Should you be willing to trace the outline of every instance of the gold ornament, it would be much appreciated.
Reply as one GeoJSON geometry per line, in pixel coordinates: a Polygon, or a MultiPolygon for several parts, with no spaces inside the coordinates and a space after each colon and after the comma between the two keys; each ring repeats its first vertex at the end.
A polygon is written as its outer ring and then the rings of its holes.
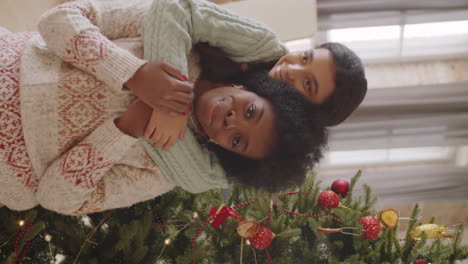
{"type": "Polygon", "coordinates": [[[387,227],[391,229],[397,227],[399,221],[398,218],[399,216],[396,210],[392,209],[389,209],[381,211],[380,215],[380,219],[383,224],[387,227]]]}
{"type": "Polygon", "coordinates": [[[242,221],[244,222],[240,222],[237,228],[237,232],[239,235],[240,236],[244,238],[253,238],[259,229],[260,226],[258,222],[254,221],[242,221]]]}
{"type": "Polygon", "coordinates": [[[52,236],[48,234],[46,234],[44,238],[45,241],[50,242],[52,238],[52,236]]]}
{"type": "Polygon", "coordinates": [[[448,235],[448,230],[445,226],[441,225],[433,224],[422,224],[422,225],[415,227],[409,234],[411,238],[418,240],[422,238],[422,234],[425,233],[427,234],[427,238],[431,239],[436,238],[441,238],[447,235],[448,235]]]}

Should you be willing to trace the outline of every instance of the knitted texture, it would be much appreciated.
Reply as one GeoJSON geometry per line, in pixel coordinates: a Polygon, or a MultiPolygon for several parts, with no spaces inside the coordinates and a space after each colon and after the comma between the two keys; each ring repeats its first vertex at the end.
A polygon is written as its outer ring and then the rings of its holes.
{"type": "Polygon", "coordinates": [[[173,184],[167,181],[159,169],[136,139],[121,132],[114,124],[114,119],[126,110],[135,97],[130,91],[122,89],[123,85],[145,62],[141,59],[143,48],[139,30],[142,20],[151,0],[84,1],[71,2],[57,7],[46,13],[39,22],[40,34],[12,34],[1,36],[0,65],[8,65],[8,69],[0,72],[1,111],[0,118],[10,116],[1,120],[0,128],[14,133],[14,137],[0,139],[3,143],[16,149],[6,148],[4,152],[0,151],[0,182],[2,186],[0,193],[0,203],[14,210],[25,210],[40,204],[44,207],[64,214],[77,215],[127,206],[156,197],[174,188],[173,184]],[[24,135],[24,143],[21,143],[21,127],[24,135]]]}
{"type": "MultiPolygon", "coordinates": [[[[174,188],[174,184],[168,181],[137,139],[123,134],[114,124],[114,119],[124,112],[135,98],[131,92],[121,87],[146,61],[141,59],[143,49],[140,29],[152,0],[111,0],[105,1],[77,0],[56,7],[41,17],[39,24],[40,35],[36,34],[28,35],[20,48],[15,41],[17,34],[9,34],[0,51],[0,60],[12,62],[7,70],[8,74],[0,73],[1,95],[6,99],[13,87],[2,85],[8,83],[19,87],[19,110],[8,109],[12,114],[15,110],[14,127],[7,123],[1,123],[4,129],[23,131],[24,145],[27,151],[13,152],[12,160],[26,168],[30,166],[34,174],[19,177],[8,166],[3,151],[0,167],[0,181],[2,185],[0,192],[0,203],[12,209],[25,210],[40,204],[44,207],[63,214],[76,215],[129,206],[135,203],[153,198],[174,188]],[[32,183],[33,188],[27,187],[32,183]]],[[[179,161],[191,165],[182,171],[183,176],[193,171],[191,166],[200,166],[200,172],[220,165],[212,161],[212,155],[203,149],[198,149],[168,159],[200,157],[194,162],[179,161]]],[[[279,57],[278,51],[284,49],[276,39],[272,39],[279,48],[265,51],[265,57],[279,57]]],[[[164,20],[154,24],[166,30],[166,35],[170,35],[172,29],[164,20]]],[[[191,45],[182,41],[173,43],[173,50],[180,52],[180,48],[175,48],[180,42],[187,50],[191,45]]],[[[167,58],[184,57],[179,54],[169,54],[167,58]]],[[[234,51],[243,55],[244,47],[234,51]]],[[[188,36],[205,32],[197,30],[188,36]]],[[[203,14],[193,17],[203,20],[203,14]]],[[[248,57],[257,58],[252,54],[244,54],[248,57]]],[[[164,13],[162,17],[172,15],[164,13]]],[[[178,2],[162,0],[162,2],[178,2]]]]}
{"type": "Polygon", "coordinates": [[[1,170],[0,183],[0,192],[1,202],[11,208],[18,210],[26,209],[35,205],[34,193],[37,189],[39,182],[37,175],[34,172],[27,152],[22,130],[19,94],[19,62],[21,52],[27,44],[27,40],[32,36],[28,33],[22,33],[20,34],[9,34],[0,36],[0,79],[0,166],[1,170]]]}
{"type": "MultiPolygon", "coordinates": [[[[221,47],[233,60],[246,62],[277,59],[286,53],[285,48],[270,29],[263,24],[253,20],[238,16],[208,1],[200,0],[158,0],[153,3],[145,18],[143,35],[144,39],[145,59],[152,61],[164,61],[175,66],[184,74],[188,74],[187,60],[186,56],[194,43],[201,42],[206,42],[215,47],[221,47]]],[[[191,131],[187,129],[184,140],[175,144],[167,153],[152,147],[148,142],[144,143],[149,155],[153,158],[168,179],[175,184],[191,192],[198,193],[214,188],[227,187],[226,174],[215,155],[200,145],[191,131]]]]}

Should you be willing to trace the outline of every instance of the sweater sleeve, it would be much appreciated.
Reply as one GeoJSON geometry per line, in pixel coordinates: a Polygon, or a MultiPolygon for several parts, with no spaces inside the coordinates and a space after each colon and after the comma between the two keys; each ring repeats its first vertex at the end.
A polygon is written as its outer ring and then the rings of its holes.
{"type": "MultiPolygon", "coordinates": [[[[97,193],[102,192],[102,184],[105,183],[104,178],[119,180],[118,177],[122,177],[126,172],[130,172],[131,168],[117,170],[116,167],[126,154],[138,140],[123,133],[115,126],[113,118],[106,121],[83,140],[70,149],[54,161],[46,170],[42,176],[36,195],[38,202],[43,206],[51,210],[66,214],[72,214],[80,210],[84,204],[96,199],[97,193]],[[117,177],[112,177],[115,173],[117,177]]],[[[113,203],[114,208],[118,204],[125,206],[135,201],[122,197],[117,203],[113,203]]],[[[133,172],[144,170],[151,174],[153,170],[147,169],[142,166],[140,170],[136,169],[133,172]]],[[[110,209],[99,205],[100,210],[110,209]]]]}
{"type": "Polygon", "coordinates": [[[145,62],[132,54],[128,51],[117,46],[111,40],[139,36],[143,15],[147,10],[151,2],[150,0],[134,0],[130,1],[122,0],[100,1],[82,0],[72,2],[60,5],[50,10],[41,16],[38,26],[41,35],[50,50],[66,62],[93,75],[111,87],[121,89],[123,85],[145,62]]]}
{"type": "MultiPolygon", "coordinates": [[[[244,62],[273,60],[285,54],[287,50],[272,31],[262,23],[235,15],[216,5],[204,0],[159,0],[153,2],[146,15],[143,34],[144,39],[145,59],[152,61],[164,61],[173,65],[187,75],[187,60],[186,56],[194,44],[198,42],[207,42],[211,45],[222,49],[235,60],[244,62]]],[[[165,152],[146,144],[148,153],[157,163],[166,176],[186,190],[193,192],[200,192],[206,186],[218,187],[227,185],[226,174],[215,155],[200,145],[188,128],[184,141],[176,143],[169,151],[165,152]],[[214,185],[215,181],[223,184],[214,185]]]]}
{"type": "Polygon", "coordinates": [[[258,21],[240,16],[218,5],[208,1],[202,0],[179,0],[186,3],[189,9],[192,25],[192,36],[194,43],[203,42],[209,43],[212,46],[221,48],[234,60],[240,62],[248,62],[265,61],[277,59],[284,55],[287,51],[286,47],[282,44],[274,32],[266,25],[258,21]]]}
{"type": "Polygon", "coordinates": [[[144,23],[144,40],[145,58],[149,60],[161,60],[173,64],[186,74],[187,68],[186,56],[195,43],[205,42],[215,47],[223,49],[229,57],[238,62],[244,62],[267,61],[277,59],[287,53],[286,47],[282,44],[274,33],[263,23],[237,15],[217,5],[205,0],[159,0],[153,2],[146,15],[144,23]]]}

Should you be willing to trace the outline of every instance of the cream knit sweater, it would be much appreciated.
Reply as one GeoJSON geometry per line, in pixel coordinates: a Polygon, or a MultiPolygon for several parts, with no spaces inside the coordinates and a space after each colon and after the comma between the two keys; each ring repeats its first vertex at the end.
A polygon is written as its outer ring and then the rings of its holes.
{"type": "MultiPolygon", "coordinates": [[[[20,162],[24,156],[28,156],[34,172],[28,181],[20,180],[16,171],[4,161],[0,165],[0,203],[14,210],[25,210],[40,204],[44,207],[65,214],[75,215],[129,206],[135,203],[153,198],[172,189],[174,185],[167,180],[136,139],[124,134],[115,127],[113,120],[126,110],[134,95],[121,87],[145,62],[141,59],[143,50],[140,30],[145,13],[151,4],[151,0],[113,0],[101,1],[81,0],[62,5],[45,14],[39,24],[40,34],[21,35],[21,58],[19,62],[21,120],[27,152],[14,153],[20,162]]],[[[10,40],[16,42],[15,35],[9,35],[10,40]]]]}
{"type": "MultiPolygon", "coordinates": [[[[122,86],[145,62],[141,59],[143,50],[140,32],[143,17],[151,2],[146,0],[124,1],[78,1],[59,6],[45,14],[39,23],[40,35],[34,34],[28,41],[22,53],[20,71],[20,95],[22,123],[27,150],[35,175],[37,184],[27,186],[11,183],[6,195],[2,193],[0,202],[12,209],[19,210],[29,209],[39,204],[46,208],[65,214],[80,214],[127,206],[149,199],[171,190],[174,186],[165,179],[140,144],[135,144],[137,139],[124,134],[114,124],[113,120],[126,110],[135,96],[122,86]]],[[[2,181],[17,181],[14,175],[5,175],[6,168],[2,167],[2,181]]]]}

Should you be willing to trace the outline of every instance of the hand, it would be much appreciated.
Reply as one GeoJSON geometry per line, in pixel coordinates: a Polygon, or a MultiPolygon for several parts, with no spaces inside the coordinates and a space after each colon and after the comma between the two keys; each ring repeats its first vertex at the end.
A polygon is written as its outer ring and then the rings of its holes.
{"type": "Polygon", "coordinates": [[[137,138],[143,136],[146,128],[151,117],[152,108],[147,105],[140,99],[136,99],[133,103],[130,104],[128,109],[119,118],[115,120],[115,125],[124,133],[133,137],[137,138]]]}
{"type": "Polygon", "coordinates": [[[135,93],[141,100],[152,108],[161,110],[173,115],[180,115],[190,109],[194,97],[193,90],[193,84],[188,82],[188,78],[179,71],[170,65],[165,63],[152,62],[148,62],[139,69],[125,84],[125,86],[135,93]]]}
{"type": "Polygon", "coordinates": [[[183,140],[187,124],[187,116],[181,116],[173,117],[164,112],[160,111],[156,110],[153,110],[152,115],[145,132],[144,137],[148,139],[152,142],[155,147],[162,147],[162,151],[168,151],[175,143],[177,139],[183,140]]]}

